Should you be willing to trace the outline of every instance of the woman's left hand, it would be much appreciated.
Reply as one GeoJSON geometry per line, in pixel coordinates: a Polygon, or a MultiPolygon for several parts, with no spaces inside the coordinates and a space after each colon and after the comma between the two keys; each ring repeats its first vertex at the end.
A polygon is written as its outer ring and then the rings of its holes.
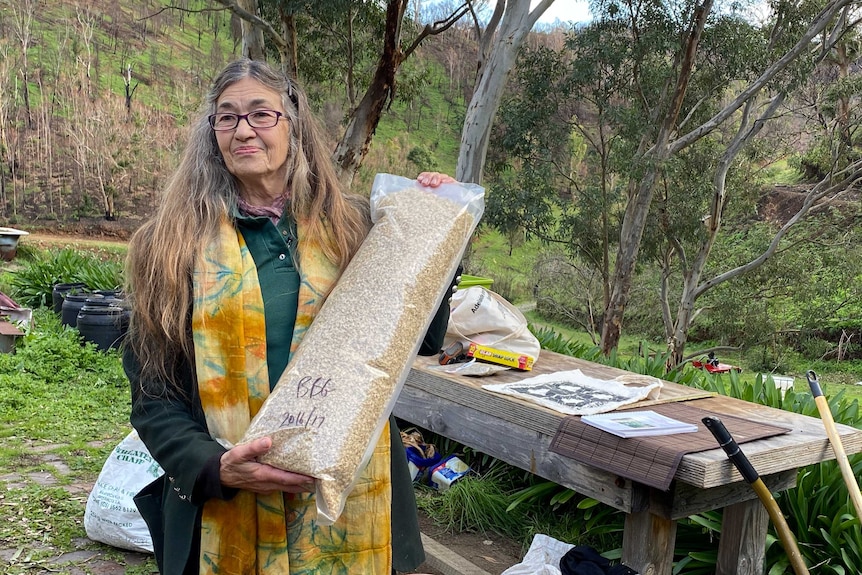
{"type": "Polygon", "coordinates": [[[437,187],[443,184],[457,182],[454,178],[446,174],[438,172],[423,172],[418,175],[416,179],[419,184],[429,187],[437,187]]]}

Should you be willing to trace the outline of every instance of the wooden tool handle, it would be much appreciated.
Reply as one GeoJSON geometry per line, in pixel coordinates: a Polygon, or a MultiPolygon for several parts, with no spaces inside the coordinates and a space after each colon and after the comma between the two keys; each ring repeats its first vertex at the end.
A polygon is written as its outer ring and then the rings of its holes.
{"type": "Polygon", "coordinates": [[[719,418],[713,416],[703,417],[702,421],[716,439],[731,461],[743,477],[751,486],[766,509],[777,532],[782,545],[788,557],[796,575],[808,575],[809,572],[800,552],[795,538],[788,525],[777,503],[755,469],[719,418]]]}
{"type": "Polygon", "coordinates": [[[862,493],[845,451],[827,400],[823,394],[815,372],[809,370],[806,375],[808,382],[831,446],[834,453],[845,483],[847,487],[858,518],[862,521],[862,493]]]}
{"type": "Polygon", "coordinates": [[[777,503],[773,497],[767,486],[763,483],[762,479],[758,477],[751,485],[766,509],[775,528],[785,552],[796,575],[808,575],[809,572],[805,564],[795,538],[788,525],[777,503]]]}
{"type": "Polygon", "coordinates": [[[814,398],[817,406],[835,456],[856,511],[857,516],[862,522],[862,494],[853,470],[850,464],[831,414],[826,398],[822,396],[814,398]]]}

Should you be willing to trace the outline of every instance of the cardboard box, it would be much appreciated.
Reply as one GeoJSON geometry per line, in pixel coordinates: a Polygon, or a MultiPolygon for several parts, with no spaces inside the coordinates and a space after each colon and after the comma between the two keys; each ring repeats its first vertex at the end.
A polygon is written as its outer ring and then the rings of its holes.
{"type": "Polygon", "coordinates": [[[527,371],[531,370],[535,359],[531,356],[524,354],[518,354],[481,345],[475,343],[471,343],[467,351],[467,356],[476,358],[478,360],[499,364],[527,371]]]}

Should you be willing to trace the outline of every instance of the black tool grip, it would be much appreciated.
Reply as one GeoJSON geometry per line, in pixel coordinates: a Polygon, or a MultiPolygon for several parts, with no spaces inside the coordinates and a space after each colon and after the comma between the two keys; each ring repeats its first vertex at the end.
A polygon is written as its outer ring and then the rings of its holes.
{"type": "Polygon", "coordinates": [[[702,422],[710,431],[747,483],[752,484],[759,479],[759,475],[750,462],[741,450],[720,419],[713,416],[703,417],[702,422]]]}
{"type": "Polygon", "coordinates": [[[812,393],[813,397],[817,398],[823,395],[823,393],[816,374],[813,370],[809,370],[806,374],[806,377],[809,384],[810,389],[812,393]]]}

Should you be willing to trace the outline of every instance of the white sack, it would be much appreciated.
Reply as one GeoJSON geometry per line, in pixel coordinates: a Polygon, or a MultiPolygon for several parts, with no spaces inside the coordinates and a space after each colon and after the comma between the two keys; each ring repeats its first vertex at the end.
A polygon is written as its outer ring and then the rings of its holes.
{"type": "Polygon", "coordinates": [[[140,490],[163,474],[162,468],[152,457],[140,439],[136,430],[132,430],[115,448],[107,459],[87,500],[84,519],[84,525],[87,536],[93,540],[124,549],[142,552],[153,552],[152,540],[147,525],[138,510],[133,499],[140,490]]]}

